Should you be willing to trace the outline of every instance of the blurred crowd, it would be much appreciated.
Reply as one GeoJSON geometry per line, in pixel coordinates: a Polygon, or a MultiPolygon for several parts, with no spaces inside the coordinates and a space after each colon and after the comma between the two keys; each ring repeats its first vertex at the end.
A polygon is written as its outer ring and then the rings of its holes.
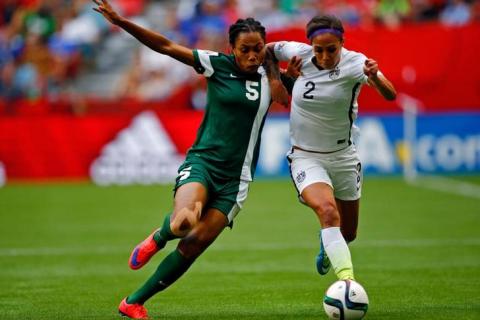
{"type": "MultiPolygon", "coordinates": [[[[124,32],[111,25],[99,14],[92,10],[93,4],[90,0],[1,0],[0,5],[0,100],[11,103],[18,99],[75,99],[79,97],[132,98],[142,101],[154,101],[163,99],[172,93],[176,87],[188,84],[194,88],[191,101],[194,108],[202,108],[205,101],[204,81],[193,75],[193,70],[167,57],[155,53],[143,46],[124,32]]],[[[240,17],[252,16],[261,21],[269,31],[279,30],[290,27],[303,27],[312,16],[319,13],[335,14],[347,25],[353,27],[370,27],[380,24],[395,28],[407,23],[423,23],[429,21],[438,21],[450,26],[460,26],[480,20],[480,3],[476,0],[265,0],[258,1],[244,0],[111,0],[112,5],[124,16],[143,26],[161,32],[171,39],[191,47],[222,51],[227,47],[227,31],[230,24],[240,17]]]]}

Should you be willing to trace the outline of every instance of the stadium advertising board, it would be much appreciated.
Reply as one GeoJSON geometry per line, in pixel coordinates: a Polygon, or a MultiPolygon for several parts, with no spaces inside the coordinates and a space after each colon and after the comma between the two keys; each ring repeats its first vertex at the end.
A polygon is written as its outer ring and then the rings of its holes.
{"type": "MultiPolygon", "coordinates": [[[[183,160],[185,153],[194,141],[197,129],[202,119],[202,112],[171,112],[160,115],[147,111],[138,114],[132,118],[123,116],[90,116],[86,117],[62,116],[6,118],[0,120],[0,184],[17,179],[83,179],[88,177],[99,185],[120,184],[132,184],[173,183],[178,167],[183,160]]],[[[356,140],[365,173],[383,175],[400,174],[404,168],[403,164],[410,154],[414,155],[415,170],[422,173],[480,174],[480,112],[419,115],[416,119],[415,147],[409,149],[404,138],[404,123],[402,115],[361,115],[356,124],[360,129],[360,135],[356,140]]],[[[290,146],[288,115],[274,115],[267,118],[262,138],[262,146],[256,177],[290,177],[285,155],[290,146]]]]}
{"type": "MultiPolygon", "coordinates": [[[[356,122],[360,133],[355,139],[366,174],[401,174],[406,159],[411,155],[415,164],[416,170],[421,173],[480,173],[480,129],[478,125],[480,121],[480,113],[456,114],[449,114],[421,115],[416,118],[416,138],[413,145],[405,142],[404,135],[404,123],[402,115],[374,116],[361,116],[356,122]]],[[[267,119],[262,138],[262,147],[256,176],[266,177],[289,176],[289,171],[285,155],[289,148],[288,118],[275,116],[267,119]]]]}

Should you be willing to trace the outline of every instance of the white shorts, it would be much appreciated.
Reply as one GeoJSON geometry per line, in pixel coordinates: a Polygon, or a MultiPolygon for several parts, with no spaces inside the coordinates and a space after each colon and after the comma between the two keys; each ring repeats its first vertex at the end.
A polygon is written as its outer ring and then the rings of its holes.
{"type": "Polygon", "coordinates": [[[306,187],[314,183],[325,183],[332,187],[335,198],[348,201],[353,200],[358,200],[361,196],[361,189],[363,177],[360,160],[354,145],[352,144],[346,148],[335,152],[326,154],[313,152],[309,152],[292,148],[287,155],[290,167],[290,172],[300,198],[302,202],[301,194],[306,187]]]}

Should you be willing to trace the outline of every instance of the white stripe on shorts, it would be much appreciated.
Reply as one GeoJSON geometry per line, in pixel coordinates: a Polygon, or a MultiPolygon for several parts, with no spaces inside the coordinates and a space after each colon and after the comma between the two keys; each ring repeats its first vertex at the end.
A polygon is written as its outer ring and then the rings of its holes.
{"type": "Polygon", "coordinates": [[[240,181],[239,190],[236,200],[236,204],[234,205],[230,211],[227,216],[229,224],[231,222],[232,222],[239,212],[243,207],[243,205],[247,197],[248,193],[249,181],[242,180],[240,181]]]}

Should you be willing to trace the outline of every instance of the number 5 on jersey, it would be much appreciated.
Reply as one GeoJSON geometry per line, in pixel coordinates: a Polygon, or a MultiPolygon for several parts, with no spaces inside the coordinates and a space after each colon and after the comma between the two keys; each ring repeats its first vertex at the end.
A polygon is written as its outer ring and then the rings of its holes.
{"type": "Polygon", "coordinates": [[[180,170],[178,177],[176,178],[180,181],[187,179],[190,176],[191,172],[192,166],[188,166],[190,167],[184,168],[181,172],[180,170]]]}
{"type": "Polygon", "coordinates": [[[247,91],[246,96],[249,100],[254,101],[258,99],[259,97],[259,93],[257,89],[253,87],[257,87],[259,86],[259,82],[246,80],[246,89],[247,91]]]}

